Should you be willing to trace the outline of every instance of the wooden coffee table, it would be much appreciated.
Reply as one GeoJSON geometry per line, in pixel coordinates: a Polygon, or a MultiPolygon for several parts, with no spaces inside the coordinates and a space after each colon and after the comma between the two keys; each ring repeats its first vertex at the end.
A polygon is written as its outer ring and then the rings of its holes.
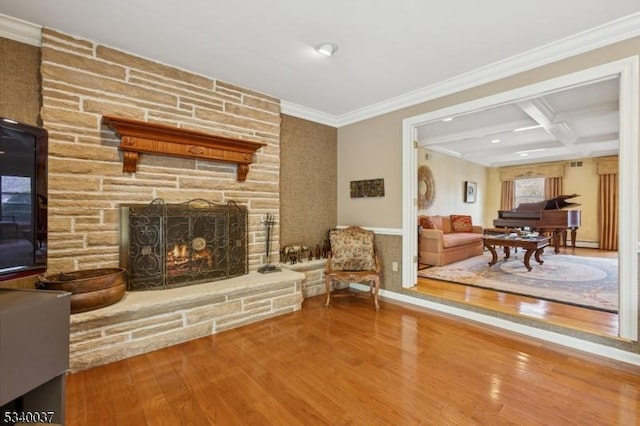
{"type": "Polygon", "coordinates": [[[550,242],[550,237],[546,236],[540,236],[527,238],[519,237],[510,237],[506,235],[485,235],[483,238],[484,246],[492,253],[492,260],[488,263],[491,266],[497,263],[498,257],[495,247],[500,246],[504,247],[505,260],[510,257],[510,247],[525,249],[524,264],[528,271],[532,270],[530,263],[531,256],[535,253],[535,259],[541,266],[544,262],[540,257],[545,247],[549,246],[550,242]]]}

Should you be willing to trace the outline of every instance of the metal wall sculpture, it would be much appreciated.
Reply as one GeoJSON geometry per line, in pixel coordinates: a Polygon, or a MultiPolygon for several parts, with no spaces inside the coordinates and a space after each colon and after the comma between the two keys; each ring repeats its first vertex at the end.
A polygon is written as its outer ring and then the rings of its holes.
{"type": "Polygon", "coordinates": [[[350,192],[351,198],[372,197],[384,197],[385,193],[384,184],[384,179],[373,179],[369,180],[351,181],[350,184],[350,192]]]}

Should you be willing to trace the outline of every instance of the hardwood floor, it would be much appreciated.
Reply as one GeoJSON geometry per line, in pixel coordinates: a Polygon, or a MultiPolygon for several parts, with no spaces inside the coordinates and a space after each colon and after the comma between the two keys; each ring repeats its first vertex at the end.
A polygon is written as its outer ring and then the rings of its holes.
{"type": "MultiPolygon", "coordinates": [[[[446,282],[419,277],[417,286],[413,288],[416,292],[443,299],[463,303],[482,308],[507,314],[524,317],[533,320],[540,321],[603,336],[617,337],[619,329],[619,315],[560,303],[551,302],[534,298],[446,282]]],[[[574,254],[578,256],[609,257],[617,257],[617,252],[580,248],[563,248],[560,253],[567,254],[574,254]]]]}
{"type": "Polygon", "coordinates": [[[631,425],[640,423],[640,369],[589,356],[542,342],[413,307],[382,301],[380,312],[375,312],[370,301],[357,298],[336,298],[330,309],[323,309],[324,296],[306,299],[301,311],[70,375],[67,382],[67,425],[268,425],[356,424],[431,425],[507,424],[530,425],[631,425]]]}

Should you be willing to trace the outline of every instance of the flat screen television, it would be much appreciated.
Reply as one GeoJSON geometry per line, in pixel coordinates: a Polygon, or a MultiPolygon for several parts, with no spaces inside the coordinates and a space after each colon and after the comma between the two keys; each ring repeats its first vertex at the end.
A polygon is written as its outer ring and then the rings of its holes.
{"type": "Polygon", "coordinates": [[[46,271],[47,255],[47,170],[48,134],[45,129],[17,122],[0,116],[0,281],[16,278],[23,276],[40,274],[46,271]]]}

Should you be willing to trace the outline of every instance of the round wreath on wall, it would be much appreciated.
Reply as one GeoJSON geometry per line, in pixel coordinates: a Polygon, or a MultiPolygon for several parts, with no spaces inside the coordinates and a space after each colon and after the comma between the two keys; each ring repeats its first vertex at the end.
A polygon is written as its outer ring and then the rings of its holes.
{"type": "Polygon", "coordinates": [[[418,208],[421,210],[429,209],[434,203],[436,196],[436,191],[434,179],[431,171],[429,167],[425,165],[419,167],[418,172],[418,208]]]}

